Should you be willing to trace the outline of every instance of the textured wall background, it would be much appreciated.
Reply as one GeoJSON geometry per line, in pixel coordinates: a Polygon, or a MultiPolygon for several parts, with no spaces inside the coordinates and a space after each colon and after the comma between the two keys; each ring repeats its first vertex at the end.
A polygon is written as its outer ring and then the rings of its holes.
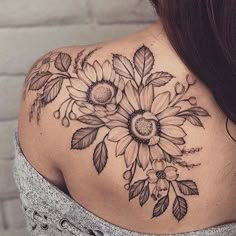
{"type": "Polygon", "coordinates": [[[12,175],[13,151],[12,137],[16,122],[18,112],[21,93],[21,88],[26,74],[31,65],[37,58],[53,48],[61,47],[65,45],[76,45],[93,43],[115,38],[142,29],[155,19],[155,14],[148,0],[66,0],[36,0],[32,1],[24,0],[1,0],[0,3],[0,236],[26,236],[27,234],[24,228],[25,224],[21,209],[17,190],[12,175]]]}

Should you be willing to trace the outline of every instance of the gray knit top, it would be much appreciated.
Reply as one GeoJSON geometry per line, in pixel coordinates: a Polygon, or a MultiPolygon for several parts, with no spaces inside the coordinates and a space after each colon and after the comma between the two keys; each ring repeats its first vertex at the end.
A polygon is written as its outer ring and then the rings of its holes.
{"type": "MultiPolygon", "coordinates": [[[[50,183],[31,166],[24,156],[18,141],[17,132],[15,132],[14,142],[15,146],[14,176],[19,190],[22,203],[22,207],[26,217],[28,231],[34,236],[72,236],[70,235],[83,236],[87,235],[102,236],[151,236],[151,234],[145,234],[127,230],[112,224],[100,218],[87,210],[55,186],[50,183]]],[[[175,234],[175,236],[236,236],[236,223],[234,224],[227,224],[211,228],[205,230],[179,234],[175,234]]]]}

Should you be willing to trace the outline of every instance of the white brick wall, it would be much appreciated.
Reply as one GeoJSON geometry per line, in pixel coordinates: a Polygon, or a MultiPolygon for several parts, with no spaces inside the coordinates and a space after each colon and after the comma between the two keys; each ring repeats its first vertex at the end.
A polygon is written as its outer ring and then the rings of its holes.
{"type": "Polygon", "coordinates": [[[153,10],[148,0],[66,0],[36,0],[32,1],[24,0],[0,0],[0,236],[26,236],[25,223],[21,209],[17,190],[12,175],[13,149],[12,137],[13,131],[17,124],[16,120],[19,109],[19,102],[21,94],[21,90],[25,75],[33,62],[40,56],[51,49],[68,45],[77,45],[93,43],[111,39],[142,29],[156,18],[153,10]]]}

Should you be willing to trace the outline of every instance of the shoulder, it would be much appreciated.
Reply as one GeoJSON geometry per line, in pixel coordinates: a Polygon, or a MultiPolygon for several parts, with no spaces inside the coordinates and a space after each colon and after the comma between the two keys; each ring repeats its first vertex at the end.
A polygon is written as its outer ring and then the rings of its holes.
{"type": "MultiPolygon", "coordinates": [[[[19,125],[23,145],[28,148],[27,155],[37,166],[45,171],[53,163],[57,164],[67,180],[74,180],[69,184],[71,193],[75,193],[83,184],[78,177],[80,171],[80,178],[86,179],[86,183],[96,183],[93,177],[102,172],[110,180],[110,174],[104,170],[111,168],[114,180],[118,180],[121,174],[117,164],[119,162],[124,170],[123,177],[127,181],[126,188],[129,192],[130,200],[145,190],[144,194],[149,194],[149,182],[157,184],[158,189],[153,189],[154,198],[157,200],[159,190],[168,190],[171,181],[178,179],[176,164],[185,168],[195,167],[199,165],[191,165],[181,159],[184,154],[189,152],[184,147],[188,130],[184,125],[190,125],[200,128],[208,120],[209,112],[196,103],[199,92],[192,90],[196,83],[196,78],[189,76],[188,72],[180,61],[171,56],[174,52],[167,50],[162,51],[147,40],[143,42],[130,40],[124,40],[101,45],[54,50],[36,62],[26,79],[19,125]],[[135,175],[137,166],[149,177],[133,183],[133,179],[139,177],[135,175]],[[158,185],[157,173],[161,174],[162,184],[158,185]],[[121,156],[116,162],[108,162],[111,158],[121,156]],[[167,170],[171,172],[171,177],[167,179],[167,170]],[[80,155],[81,158],[68,158],[80,155]],[[135,192],[138,186],[140,192],[135,192]]],[[[110,193],[112,188],[117,194],[117,189],[107,181],[103,186],[110,193]]],[[[192,153],[199,152],[202,148],[192,148],[192,153]]],[[[146,202],[149,198],[143,199],[140,194],[140,201],[146,202]]],[[[194,141],[188,145],[195,145],[194,141]]]]}

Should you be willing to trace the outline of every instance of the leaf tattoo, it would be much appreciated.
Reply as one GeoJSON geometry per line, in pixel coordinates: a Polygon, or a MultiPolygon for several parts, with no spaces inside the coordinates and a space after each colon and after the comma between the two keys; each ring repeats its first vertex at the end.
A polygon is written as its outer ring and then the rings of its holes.
{"type": "Polygon", "coordinates": [[[84,116],[80,116],[78,119],[79,121],[85,124],[98,126],[103,125],[103,121],[99,118],[93,115],[82,115],[84,116]]]}
{"type": "Polygon", "coordinates": [[[177,181],[177,184],[179,189],[182,194],[187,195],[199,195],[198,190],[196,183],[190,180],[186,180],[182,181],[177,181]]]}
{"type": "Polygon", "coordinates": [[[142,78],[148,74],[149,74],[153,67],[154,63],[154,57],[151,51],[145,46],[139,48],[136,52],[134,56],[134,63],[136,71],[137,71],[141,78],[142,78]]]}
{"type": "Polygon", "coordinates": [[[147,184],[142,190],[140,194],[139,200],[140,206],[142,206],[148,201],[150,194],[149,184],[147,184]]]}
{"type": "Polygon", "coordinates": [[[197,116],[193,115],[191,115],[181,114],[180,116],[184,118],[192,124],[192,125],[197,126],[204,127],[202,122],[201,121],[197,116]]]}
{"type": "Polygon", "coordinates": [[[72,60],[69,54],[64,53],[60,53],[56,59],[55,62],[55,66],[59,71],[63,72],[67,72],[71,64],[72,60]]]}
{"type": "Polygon", "coordinates": [[[88,127],[90,128],[82,128],[76,131],[73,135],[71,144],[71,148],[74,149],[80,149],[80,150],[88,147],[94,142],[98,132],[98,128],[88,127]]]}
{"type": "Polygon", "coordinates": [[[177,196],[174,202],[173,209],[173,214],[178,221],[182,220],[185,215],[186,215],[188,208],[187,202],[186,201],[183,197],[177,196]]]}
{"type": "Polygon", "coordinates": [[[145,182],[145,180],[139,180],[137,181],[133,184],[131,186],[129,192],[129,200],[130,200],[136,197],[142,192],[145,182]]]}
{"type": "Polygon", "coordinates": [[[188,112],[195,114],[193,115],[202,116],[209,116],[209,114],[204,108],[198,107],[193,107],[185,111],[188,112]]]}
{"type": "Polygon", "coordinates": [[[151,83],[152,84],[155,86],[159,87],[164,86],[171,81],[171,80],[175,77],[167,72],[158,72],[151,74],[147,79],[145,85],[146,83],[146,86],[151,83]]]}
{"type": "Polygon", "coordinates": [[[98,173],[99,174],[100,174],[106,165],[107,164],[108,154],[106,143],[103,141],[99,143],[96,147],[94,151],[93,158],[94,165],[98,173]]]}
{"type": "Polygon", "coordinates": [[[46,84],[43,91],[43,95],[41,97],[42,106],[44,106],[53,101],[58,95],[62,87],[63,82],[64,78],[65,77],[58,77],[52,80],[47,83],[46,84]]]}
{"type": "Polygon", "coordinates": [[[114,70],[120,75],[128,79],[134,79],[134,71],[133,66],[130,60],[126,57],[121,55],[115,54],[113,56],[113,62],[114,70]]]}
{"type": "Polygon", "coordinates": [[[186,110],[179,113],[178,115],[184,118],[192,124],[196,126],[204,127],[202,122],[201,121],[198,116],[202,116],[204,117],[209,116],[209,113],[204,109],[200,107],[193,107],[191,108],[186,110]]]}
{"type": "Polygon", "coordinates": [[[47,82],[53,74],[51,72],[47,71],[48,72],[43,72],[39,74],[40,73],[36,74],[33,78],[32,76],[29,87],[30,90],[38,90],[42,88],[47,82]]]}
{"type": "Polygon", "coordinates": [[[154,65],[158,61],[148,46],[143,45],[136,50],[131,58],[121,54],[112,54],[112,61],[106,60],[102,63],[97,60],[92,61],[92,57],[99,48],[89,50],[81,49],[73,59],[68,53],[58,52],[48,55],[36,64],[25,82],[26,91],[37,92],[37,96],[32,105],[29,117],[31,122],[35,115],[39,124],[42,109],[55,100],[59,95],[65,79],[68,96],[53,113],[54,118],[61,121],[62,126],[69,127],[71,122],[84,125],[71,135],[71,149],[75,151],[94,147],[91,161],[97,174],[102,174],[108,164],[108,160],[110,152],[115,156],[122,157],[126,167],[123,174],[123,178],[125,182],[124,187],[128,192],[128,200],[136,201],[142,207],[146,205],[151,197],[154,201],[152,219],[159,217],[166,212],[168,207],[172,207],[172,213],[177,221],[181,221],[186,215],[188,211],[188,204],[185,197],[196,197],[199,193],[197,183],[191,180],[181,179],[180,168],[186,168],[190,170],[202,164],[183,159],[184,156],[189,154],[193,155],[201,151],[203,147],[193,147],[186,149],[187,140],[185,139],[188,134],[183,126],[186,122],[196,127],[203,127],[204,120],[210,116],[207,110],[197,104],[197,98],[193,96],[188,97],[188,91],[198,82],[194,76],[187,75],[184,82],[174,82],[175,75],[166,71],[156,71],[154,65]],[[146,178],[140,179],[137,173],[137,168],[145,174],[146,178]],[[170,204],[170,191],[174,194],[174,201],[170,204]],[[168,83],[171,87],[173,82],[174,91],[165,87],[168,83]],[[111,150],[109,142],[115,144],[115,150],[111,150]],[[53,73],[51,69],[52,63],[55,68],[53,73]],[[97,135],[102,128],[102,135],[97,135]]]}
{"type": "Polygon", "coordinates": [[[153,217],[157,217],[163,214],[166,210],[169,205],[169,197],[168,195],[164,197],[159,200],[154,207],[153,212],[153,217]]]}

